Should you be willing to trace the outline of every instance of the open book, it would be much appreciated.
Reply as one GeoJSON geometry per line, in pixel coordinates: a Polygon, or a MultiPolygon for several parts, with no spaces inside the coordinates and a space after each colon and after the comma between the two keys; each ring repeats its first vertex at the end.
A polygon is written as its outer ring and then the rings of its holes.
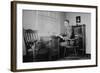
{"type": "Polygon", "coordinates": [[[62,36],[63,35],[58,34],[56,36],[64,40],[66,39],[62,36]]]}

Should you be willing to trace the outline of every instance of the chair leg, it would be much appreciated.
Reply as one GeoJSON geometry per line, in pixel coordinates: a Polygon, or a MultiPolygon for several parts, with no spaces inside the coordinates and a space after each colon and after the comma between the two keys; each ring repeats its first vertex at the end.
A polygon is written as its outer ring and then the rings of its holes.
{"type": "Polygon", "coordinates": [[[74,50],[75,56],[77,56],[77,49],[75,47],[74,50]]]}

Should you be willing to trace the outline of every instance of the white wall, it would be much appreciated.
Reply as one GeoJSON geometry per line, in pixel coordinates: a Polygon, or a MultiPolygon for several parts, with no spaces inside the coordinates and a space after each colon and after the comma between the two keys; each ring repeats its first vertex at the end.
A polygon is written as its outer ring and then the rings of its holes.
{"type": "MultiPolygon", "coordinates": [[[[0,73],[14,73],[10,71],[10,53],[11,55],[10,48],[10,33],[11,35],[10,28],[10,1],[12,0],[0,0],[0,73]]],[[[88,73],[86,72],[95,73],[99,73],[100,71],[100,65],[98,67],[83,68],[65,69],[54,70],[38,71],[34,71],[34,73],[67,73],[65,72],[70,73],[88,73]]],[[[58,3],[67,3],[76,4],[91,5],[98,5],[98,2],[100,5],[100,1],[98,0],[32,0],[35,1],[47,2],[58,3]]],[[[100,43],[100,39],[99,36],[100,38],[100,33],[98,33],[98,43],[100,43]]],[[[24,72],[27,73],[33,73],[33,71],[26,71],[28,72],[24,72]]],[[[98,57],[98,59],[99,65],[100,63],[100,57],[98,57]]],[[[99,49],[98,47],[98,52],[100,52],[100,47],[98,44],[99,49]]],[[[98,24],[98,29],[99,27],[98,31],[100,31],[100,25],[99,26],[98,24]]],[[[25,73],[23,72],[13,72],[16,73],[25,73]]],[[[100,13],[100,8],[99,11],[98,13],[100,13]]],[[[100,56],[100,53],[97,54],[100,56]]],[[[97,21],[99,22],[99,25],[100,23],[100,21],[97,21]]],[[[97,18],[99,18],[98,20],[100,19],[100,17],[97,18]]],[[[99,16],[100,16],[100,14],[98,15],[99,16]]]]}
{"type": "Polygon", "coordinates": [[[23,25],[24,29],[34,29],[36,27],[34,27],[36,23],[36,11],[30,10],[23,10],[23,19],[22,17],[23,21],[23,25]]]}
{"type": "Polygon", "coordinates": [[[28,29],[38,30],[39,32],[44,33],[52,32],[53,33],[59,33],[60,31],[59,32],[60,28],[60,13],[58,12],[42,11],[35,11],[31,10],[33,11],[29,10],[24,10],[23,13],[23,28],[28,29]]]}
{"type": "Polygon", "coordinates": [[[89,13],[74,13],[68,12],[70,13],[66,13],[66,19],[70,20],[69,21],[69,25],[76,25],[76,16],[80,16],[81,17],[81,21],[80,25],[81,25],[85,24],[86,26],[86,32],[85,30],[86,34],[86,53],[89,53],[90,55],[91,51],[91,42],[90,44],[91,40],[91,14],[89,13]]]}

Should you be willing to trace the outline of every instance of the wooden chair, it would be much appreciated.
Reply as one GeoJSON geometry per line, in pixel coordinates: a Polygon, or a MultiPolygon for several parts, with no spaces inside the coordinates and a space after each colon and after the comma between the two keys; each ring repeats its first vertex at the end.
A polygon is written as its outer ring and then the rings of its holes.
{"type": "Polygon", "coordinates": [[[36,30],[26,29],[27,30],[23,29],[23,35],[25,43],[26,49],[26,54],[29,58],[30,55],[33,59],[34,61],[36,53],[38,49],[36,46],[37,42],[38,44],[39,37],[36,30]]]}

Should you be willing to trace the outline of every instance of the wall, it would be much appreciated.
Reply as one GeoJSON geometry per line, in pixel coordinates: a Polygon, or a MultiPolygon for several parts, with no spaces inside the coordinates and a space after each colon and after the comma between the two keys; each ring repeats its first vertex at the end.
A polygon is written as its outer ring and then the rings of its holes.
{"type": "MultiPolygon", "coordinates": [[[[11,7],[10,6],[10,1],[12,0],[0,0],[0,73],[14,73],[10,71],[10,57],[11,59],[10,54],[11,54],[10,50],[11,48],[10,44],[11,46],[10,41],[11,41],[10,38],[11,31],[9,30],[11,29],[10,26],[10,17],[11,19],[10,15],[10,11],[11,7]]],[[[86,72],[95,73],[99,73],[100,71],[100,57],[98,59],[98,63],[99,63],[98,67],[79,68],[75,69],[77,68],[71,69],[66,69],[52,70],[40,71],[36,71],[32,72],[34,71],[20,72],[13,72],[16,73],[88,73],[86,72]]],[[[90,5],[95,5],[99,6],[99,8],[100,8],[99,4],[100,4],[100,0],[32,0],[34,1],[47,2],[56,3],[60,3],[75,4],[90,5]]],[[[100,46],[99,44],[98,44],[98,57],[100,55],[100,48],[99,50],[100,46]]],[[[98,33],[98,42],[100,44],[100,40],[99,36],[100,38],[100,33],[98,33]]],[[[98,11],[98,13],[100,13],[100,9],[98,11]]],[[[98,17],[98,20],[100,20],[100,17],[98,17]]],[[[100,24],[100,21],[98,21],[98,24],[100,24]]],[[[100,25],[98,25],[98,28],[100,28],[100,25]]],[[[100,16],[100,14],[97,15],[100,16]]],[[[100,29],[97,30],[100,31],[100,29]]]]}
{"type": "Polygon", "coordinates": [[[76,16],[81,16],[81,24],[80,22],[81,25],[84,24],[86,25],[86,32],[85,30],[86,34],[86,53],[91,53],[91,42],[90,44],[91,40],[91,37],[90,39],[91,35],[91,14],[89,13],[73,13],[69,12],[71,13],[66,13],[66,19],[70,20],[69,21],[69,25],[76,25],[76,16]]]}
{"type": "Polygon", "coordinates": [[[22,17],[23,21],[23,23],[22,21],[24,29],[30,29],[28,28],[32,29],[35,29],[35,27],[34,27],[36,23],[36,11],[32,10],[23,10],[23,19],[22,17]]]}
{"type": "Polygon", "coordinates": [[[58,12],[42,11],[35,11],[27,10],[29,11],[25,10],[23,13],[23,28],[27,29],[31,29],[39,31],[41,33],[49,33],[50,32],[55,33],[59,33],[60,25],[60,13],[58,12]]]}

